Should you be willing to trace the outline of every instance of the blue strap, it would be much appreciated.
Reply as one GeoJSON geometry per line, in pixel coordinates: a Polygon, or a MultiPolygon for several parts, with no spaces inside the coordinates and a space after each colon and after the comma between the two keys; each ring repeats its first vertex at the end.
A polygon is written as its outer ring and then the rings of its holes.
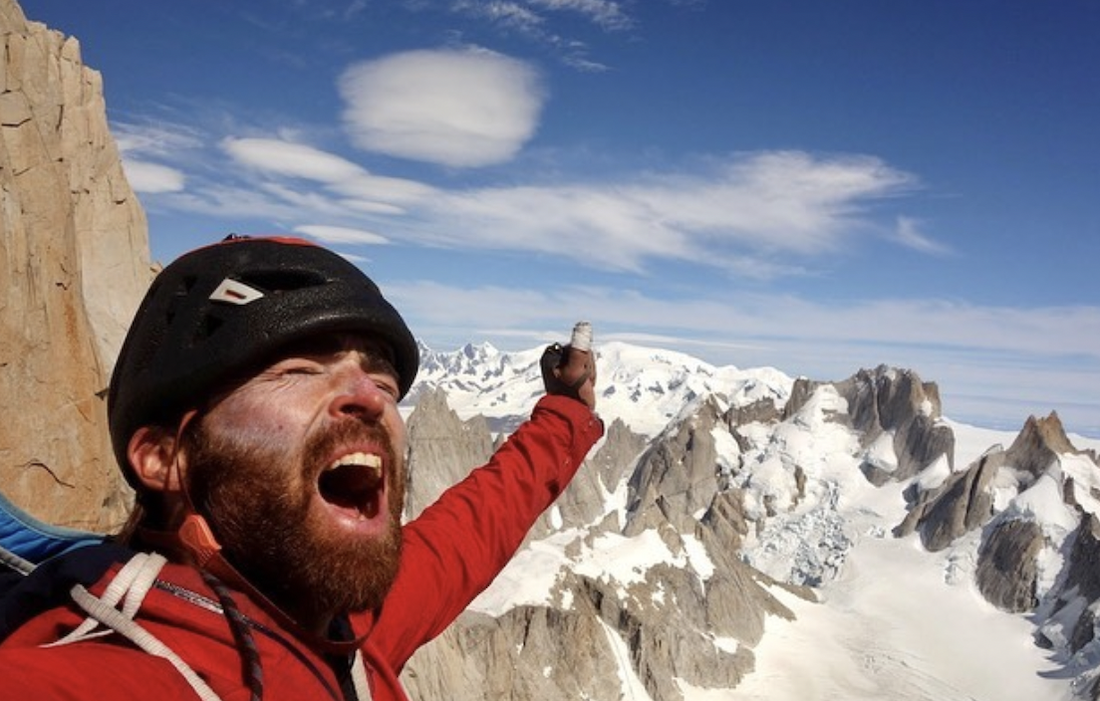
{"type": "Polygon", "coordinates": [[[52,557],[82,546],[102,543],[106,539],[103,535],[81,530],[52,525],[39,520],[17,506],[0,492],[0,548],[33,565],[39,564],[52,557]]]}

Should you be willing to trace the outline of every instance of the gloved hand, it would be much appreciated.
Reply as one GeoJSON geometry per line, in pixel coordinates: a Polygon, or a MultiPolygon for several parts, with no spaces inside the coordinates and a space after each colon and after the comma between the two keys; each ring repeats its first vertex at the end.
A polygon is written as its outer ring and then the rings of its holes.
{"type": "Polygon", "coordinates": [[[571,342],[563,346],[559,343],[553,343],[544,350],[540,363],[544,385],[548,394],[568,396],[583,402],[591,409],[595,410],[596,400],[595,394],[596,368],[595,356],[591,348],[591,326],[586,322],[580,322],[575,326],[571,342]]]}

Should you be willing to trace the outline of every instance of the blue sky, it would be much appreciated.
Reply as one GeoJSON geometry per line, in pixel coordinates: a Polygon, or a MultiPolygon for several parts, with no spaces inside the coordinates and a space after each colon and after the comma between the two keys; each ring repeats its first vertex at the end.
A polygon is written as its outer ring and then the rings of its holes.
{"type": "Polygon", "coordinates": [[[359,263],[395,302],[418,337],[439,351],[486,340],[503,349],[528,348],[565,335],[575,319],[591,319],[599,337],[667,347],[722,365],[767,366],[821,380],[838,380],[881,363],[912,369],[940,386],[946,416],[979,425],[1017,428],[1028,415],[1057,411],[1070,430],[1100,437],[1100,307],[1094,288],[1100,241],[1100,6],[1095,0],[1030,1],[732,0],[389,0],[135,3],[118,1],[24,0],[24,14],[80,40],[84,62],[103,74],[109,119],[132,183],[148,215],[153,256],[163,261],[229,233],[297,233],[327,243],[359,263]]]}

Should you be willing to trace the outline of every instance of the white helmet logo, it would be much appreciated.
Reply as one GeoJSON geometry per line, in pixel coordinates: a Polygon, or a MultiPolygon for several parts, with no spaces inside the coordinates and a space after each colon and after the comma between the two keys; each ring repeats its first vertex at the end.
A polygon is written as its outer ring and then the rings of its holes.
{"type": "Polygon", "coordinates": [[[225,278],[211,294],[208,299],[215,302],[222,302],[241,306],[246,305],[263,297],[264,293],[236,280],[225,278]]]}

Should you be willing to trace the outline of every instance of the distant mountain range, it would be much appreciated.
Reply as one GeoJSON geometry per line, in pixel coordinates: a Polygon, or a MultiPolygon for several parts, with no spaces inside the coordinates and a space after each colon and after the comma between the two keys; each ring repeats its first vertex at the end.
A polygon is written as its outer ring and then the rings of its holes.
{"type": "MultiPolygon", "coordinates": [[[[512,564],[451,631],[413,658],[404,680],[418,698],[740,699],[1019,699],[1096,698],[1100,643],[1092,623],[1100,594],[1100,474],[1093,441],[1067,437],[1057,417],[1022,417],[1018,435],[969,427],[944,419],[937,385],[901,368],[859,369],[843,382],[817,382],[768,368],[715,367],[682,353],[619,343],[598,346],[598,410],[609,430],[567,492],[544,517],[512,564]]],[[[422,369],[406,403],[411,448],[410,516],[489,454],[496,442],[524,419],[542,391],[538,348],[509,354],[487,345],[469,345],[449,353],[422,347],[422,369]]]]}

